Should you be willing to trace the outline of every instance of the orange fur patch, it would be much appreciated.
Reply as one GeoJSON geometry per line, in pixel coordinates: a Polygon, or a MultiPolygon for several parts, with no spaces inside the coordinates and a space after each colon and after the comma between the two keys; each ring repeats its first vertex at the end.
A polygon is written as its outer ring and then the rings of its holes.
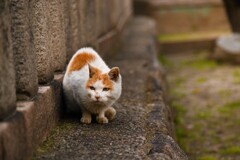
{"type": "Polygon", "coordinates": [[[68,71],[68,75],[72,73],[73,71],[77,71],[79,70],[89,63],[95,60],[96,57],[94,55],[87,53],[82,53],[78,55],[77,55],[72,62],[70,67],[68,71]]]}
{"type": "Polygon", "coordinates": [[[103,74],[102,74],[100,70],[96,68],[93,69],[95,69],[95,73],[92,78],[89,79],[87,83],[87,86],[85,87],[89,88],[94,85],[95,82],[96,84],[96,81],[101,80],[102,80],[102,81],[106,88],[110,88],[108,89],[113,90],[113,83],[111,79],[110,78],[107,73],[103,74]]]}

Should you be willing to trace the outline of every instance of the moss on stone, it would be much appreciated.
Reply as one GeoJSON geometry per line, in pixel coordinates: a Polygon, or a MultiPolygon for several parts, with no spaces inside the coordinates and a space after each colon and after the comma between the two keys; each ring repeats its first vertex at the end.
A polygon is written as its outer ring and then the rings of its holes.
{"type": "Polygon", "coordinates": [[[203,156],[197,159],[198,160],[216,160],[218,159],[214,156],[208,155],[204,156],[203,156]]]}
{"type": "Polygon", "coordinates": [[[175,124],[176,122],[176,132],[177,140],[182,149],[188,154],[190,159],[216,160],[217,159],[228,158],[240,155],[240,150],[237,146],[240,140],[237,135],[240,134],[239,129],[240,119],[239,115],[240,111],[240,101],[237,99],[239,92],[235,92],[240,89],[238,83],[233,83],[234,77],[235,79],[240,78],[240,71],[237,66],[223,65],[208,59],[208,54],[199,52],[187,55],[176,55],[167,57],[173,65],[169,72],[168,77],[170,89],[171,103],[172,108],[176,111],[175,124]],[[227,148],[228,149],[220,150],[223,148],[227,148]]]}
{"type": "Polygon", "coordinates": [[[160,63],[167,67],[172,67],[173,66],[173,62],[172,64],[171,62],[164,54],[160,53],[158,57],[160,62],[162,62],[160,63]]]}
{"type": "MultiPolygon", "coordinates": [[[[186,41],[199,40],[209,38],[215,38],[219,36],[219,35],[228,34],[229,31],[219,31],[217,32],[186,32],[182,33],[166,34],[160,34],[158,37],[159,41],[162,42],[177,42],[186,41]]],[[[191,29],[194,30],[194,28],[191,29]]]]}
{"type": "Polygon", "coordinates": [[[201,84],[206,82],[207,80],[207,78],[205,77],[199,77],[197,80],[197,82],[201,84]]]}
{"type": "Polygon", "coordinates": [[[181,63],[181,66],[187,67],[185,66],[196,68],[194,69],[202,70],[206,70],[215,69],[218,65],[219,64],[215,61],[203,58],[200,58],[200,59],[185,61],[181,63]]]}
{"type": "Polygon", "coordinates": [[[233,146],[231,147],[223,150],[220,152],[224,155],[229,155],[240,154],[240,146],[233,146]]]}
{"type": "Polygon", "coordinates": [[[219,107],[219,112],[224,114],[231,113],[235,111],[235,109],[240,109],[240,101],[233,101],[235,102],[231,102],[226,104],[220,108],[219,107]]]}
{"type": "Polygon", "coordinates": [[[69,132],[76,126],[74,123],[67,121],[63,121],[65,122],[60,122],[58,126],[54,127],[56,128],[52,130],[50,134],[44,142],[39,147],[36,151],[35,156],[38,156],[48,152],[52,152],[50,151],[54,150],[54,147],[58,141],[58,137],[59,135],[63,135],[63,133],[67,134],[69,132]]]}
{"type": "Polygon", "coordinates": [[[234,71],[233,74],[233,79],[234,83],[239,84],[240,84],[240,69],[238,69],[234,71]]]}

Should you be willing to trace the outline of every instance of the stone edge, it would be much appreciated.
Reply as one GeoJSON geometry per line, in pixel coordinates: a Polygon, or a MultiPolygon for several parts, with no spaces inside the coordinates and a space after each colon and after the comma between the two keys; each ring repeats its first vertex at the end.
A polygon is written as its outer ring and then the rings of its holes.
{"type": "MultiPolygon", "coordinates": [[[[63,73],[56,74],[55,72],[53,81],[49,85],[43,86],[39,86],[37,95],[33,99],[29,101],[17,101],[17,109],[15,113],[0,123],[0,159],[24,159],[22,160],[30,159],[37,148],[47,137],[52,129],[55,127],[60,117],[62,110],[62,87],[63,73]]],[[[99,46],[100,51],[105,52],[109,51],[113,47],[112,45],[120,41],[121,37],[120,35],[126,25],[131,17],[131,12],[125,18],[123,17],[116,26],[116,27],[111,30],[100,38],[97,42],[99,46]]],[[[106,56],[105,54],[102,56],[106,56]]]]}

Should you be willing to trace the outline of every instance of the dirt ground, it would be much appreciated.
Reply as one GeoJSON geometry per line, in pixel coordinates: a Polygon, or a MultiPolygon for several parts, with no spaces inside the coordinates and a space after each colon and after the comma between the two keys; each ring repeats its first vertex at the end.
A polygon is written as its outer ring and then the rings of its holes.
{"type": "Polygon", "coordinates": [[[175,118],[177,138],[180,145],[188,155],[190,160],[235,160],[240,159],[240,79],[240,66],[220,63],[208,59],[209,51],[203,51],[196,53],[192,53],[161,55],[160,60],[165,65],[168,74],[167,79],[169,87],[169,91],[170,103],[174,111],[176,118],[175,118]]]}

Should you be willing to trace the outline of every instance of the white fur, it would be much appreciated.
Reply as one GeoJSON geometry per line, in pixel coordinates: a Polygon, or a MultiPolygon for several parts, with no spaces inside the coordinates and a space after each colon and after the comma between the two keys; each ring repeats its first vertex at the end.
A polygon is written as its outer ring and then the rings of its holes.
{"type": "Polygon", "coordinates": [[[121,77],[119,74],[119,78],[116,83],[113,80],[114,86],[114,90],[110,92],[111,91],[102,91],[102,90],[104,86],[102,82],[103,81],[98,81],[94,84],[95,90],[95,91],[88,89],[86,89],[86,85],[89,78],[89,70],[88,65],[85,65],[81,70],[75,71],[74,71],[70,74],[68,74],[69,68],[73,60],[78,54],[85,53],[92,54],[96,56],[96,59],[92,62],[89,64],[92,66],[99,69],[104,73],[109,73],[110,69],[98,54],[98,53],[91,48],[84,48],[80,49],[74,54],[69,63],[65,74],[64,76],[63,83],[64,94],[67,106],[67,108],[73,111],[77,111],[81,110],[84,115],[83,111],[84,112],[88,112],[92,114],[97,114],[97,115],[101,114],[105,111],[120,97],[122,88],[121,85],[121,77]],[[100,96],[100,97],[99,101],[96,101],[96,96],[100,96]]]}

